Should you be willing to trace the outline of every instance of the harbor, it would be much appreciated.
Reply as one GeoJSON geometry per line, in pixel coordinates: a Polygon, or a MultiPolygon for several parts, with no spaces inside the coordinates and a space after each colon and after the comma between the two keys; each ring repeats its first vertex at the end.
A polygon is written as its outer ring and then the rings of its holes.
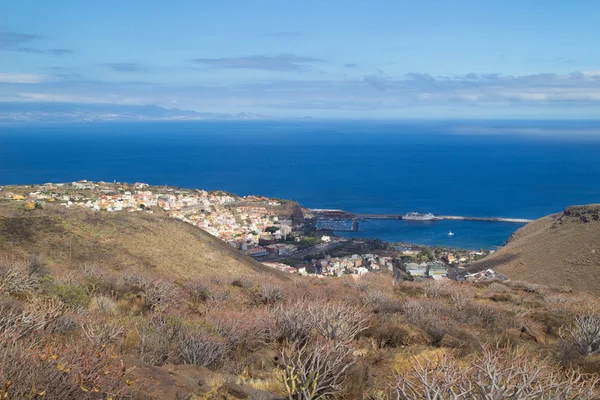
{"type": "Polygon", "coordinates": [[[404,214],[388,214],[366,213],[355,213],[342,210],[332,209],[310,209],[309,211],[315,221],[316,226],[322,229],[329,229],[339,231],[358,231],[360,221],[367,222],[370,220],[401,220],[419,222],[432,222],[445,220],[466,221],[496,222],[526,224],[532,221],[531,219],[502,217],[453,216],[435,215],[428,213],[423,213],[411,212],[404,214]]]}

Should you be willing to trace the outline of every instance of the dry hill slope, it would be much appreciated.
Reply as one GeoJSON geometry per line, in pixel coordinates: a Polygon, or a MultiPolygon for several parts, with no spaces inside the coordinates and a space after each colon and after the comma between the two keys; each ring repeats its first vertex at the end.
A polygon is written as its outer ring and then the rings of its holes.
{"type": "Polygon", "coordinates": [[[68,209],[55,205],[47,205],[44,210],[23,211],[10,204],[2,204],[0,208],[0,255],[11,257],[23,257],[40,256],[51,266],[57,269],[90,265],[138,273],[142,272],[174,278],[186,278],[225,275],[232,277],[263,272],[283,277],[284,275],[259,263],[202,230],[184,222],[170,218],[164,214],[95,212],[84,209],[68,209]]]}
{"type": "Polygon", "coordinates": [[[521,280],[555,286],[567,286],[577,291],[587,291],[600,295],[600,204],[567,207],[563,212],[547,216],[532,222],[520,229],[511,237],[506,246],[487,258],[471,265],[472,270],[492,268],[506,275],[511,279],[521,280]]]}

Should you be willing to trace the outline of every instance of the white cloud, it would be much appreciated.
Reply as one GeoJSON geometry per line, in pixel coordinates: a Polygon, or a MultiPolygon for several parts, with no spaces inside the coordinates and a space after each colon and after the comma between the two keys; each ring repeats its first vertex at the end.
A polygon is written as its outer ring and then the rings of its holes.
{"type": "Polygon", "coordinates": [[[40,83],[47,80],[49,76],[38,74],[12,73],[4,73],[0,72],[0,83],[12,83],[31,84],[40,83]]]}
{"type": "Polygon", "coordinates": [[[13,101],[38,102],[74,103],[101,104],[113,104],[134,105],[147,104],[148,102],[143,99],[134,97],[124,97],[120,95],[113,95],[91,96],[72,94],[50,93],[42,93],[20,92],[13,101]]]}
{"type": "Polygon", "coordinates": [[[600,77],[600,70],[593,70],[591,71],[583,71],[583,74],[585,78],[593,78],[600,77]]]}

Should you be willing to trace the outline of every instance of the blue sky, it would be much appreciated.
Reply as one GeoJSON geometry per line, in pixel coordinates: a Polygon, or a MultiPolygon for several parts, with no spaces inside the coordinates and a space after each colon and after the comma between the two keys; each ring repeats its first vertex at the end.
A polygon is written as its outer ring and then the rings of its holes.
{"type": "Polygon", "coordinates": [[[600,30],[598,23],[600,4],[597,0],[560,1],[556,0],[358,1],[286,1],[282,0],[230,1],[74,1],[21,0],[0,2],[0,101],[137,105],[148,104],[207,112],[232,113],[247,112],[276,117],[389,118],[427,117],[434,118],[459,117],[492,118],[600,117],[600,30]]]}

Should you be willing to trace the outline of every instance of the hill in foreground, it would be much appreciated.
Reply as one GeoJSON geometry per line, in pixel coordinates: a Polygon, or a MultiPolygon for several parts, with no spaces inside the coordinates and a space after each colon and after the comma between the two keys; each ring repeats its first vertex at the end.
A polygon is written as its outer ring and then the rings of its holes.
{"type": "Polygon", "coordinates": [[[231,276],[250,275],[259,272],[278,274],[274,270],[261,264],[200,229],[184,222],[169,217],[162,213],[116,213],[98,212],[77,208],[67,209],[58,205],[45,205],[43,210],[23,211],[14,204],[1,204],[0,209],[0,255],[6,258],[28,259],[32,257],[39,257],[55,270],[65,270],[87,266],[108,270],[147,274],[172,278],[193,278],[224,275],[231,276]]]}
{"type": "Polygon", "coordinates": [[[278,279],[276,271],[260,274],[261,266],[196,228],[158,213],[104,213],[49,205],[44,210],[27,210],[1,205],[0,214],[0,294],[0,399],[44,398],[48,400],[123,399],[153,400],[244,399],[417,399],[438,397],[464,399],[497,397],[497,391],[542,392],[549,398],[589,400],[599,399],[600,337],[589,338],[582,327],[600,324],[598,297],[514,281],[453,282],[449,281],[396,282],[384,274],[370,273],[360,277],[278,279]],[[31,254],[43,256],[44,260],[18,261],[31,254]],[[454,397],[455,389],[465,394],[454,397]]]}
{"type": "Polygon", "coordinates": [[[600,295],[600,204],[567,207],[563,212],[547,216],[532,222],[518,230],[509,240],[506,246],[490,256],[471,265],[471,270],[480,270],[490,268],[502,273],[514,280],[519,280],[559,287],[568,287],[576,291],[585,291],[600,295]]]}

